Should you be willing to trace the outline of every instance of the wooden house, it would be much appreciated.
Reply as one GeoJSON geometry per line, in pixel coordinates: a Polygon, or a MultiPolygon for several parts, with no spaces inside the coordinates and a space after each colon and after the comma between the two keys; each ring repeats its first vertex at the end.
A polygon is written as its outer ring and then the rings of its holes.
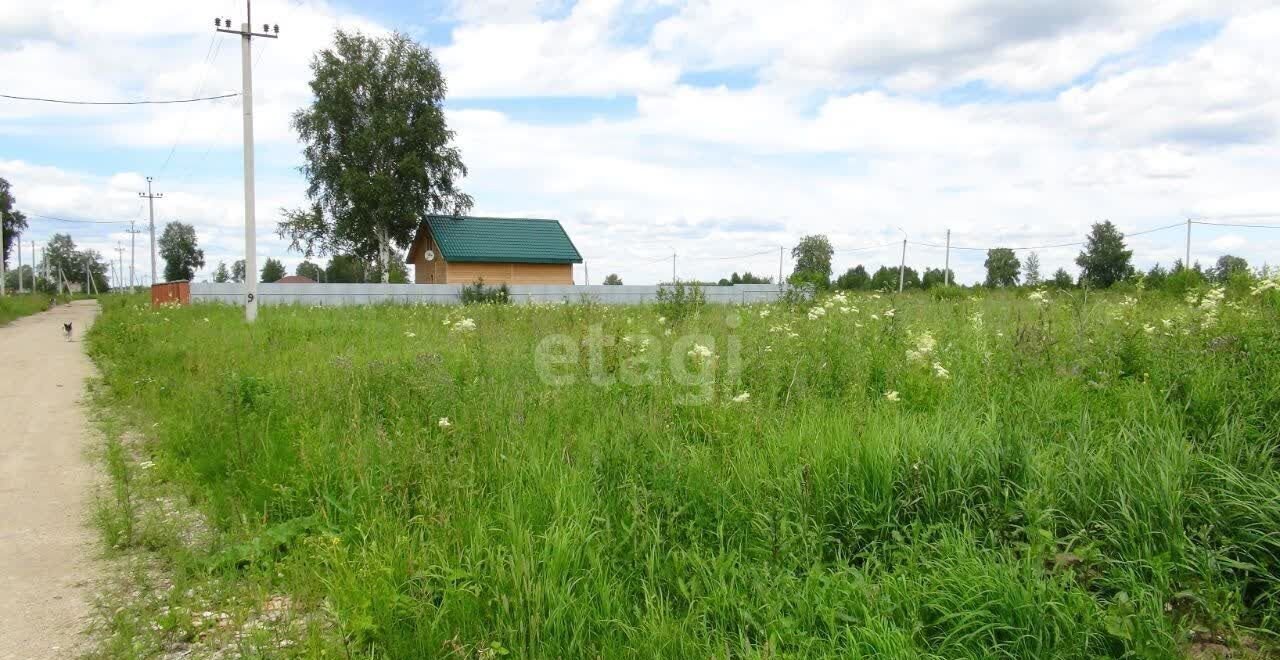
{"type": "Polygon", "coordinates": [[[406,263],[414,265],[414,282],[419,284],[472,283],[482,280],[487,284],[552,284],[573,285],[573,264],[584,261],[559,222],[551,219],[500,218],[456,216],[429,216],[420,226],[409,250],[406,263]]]}

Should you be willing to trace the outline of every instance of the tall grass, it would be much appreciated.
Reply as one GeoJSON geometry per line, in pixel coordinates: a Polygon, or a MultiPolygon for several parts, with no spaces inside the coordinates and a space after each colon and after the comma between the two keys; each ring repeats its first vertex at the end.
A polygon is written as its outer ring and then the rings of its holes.
{"type": "Polygon", "coordinates": [[[837,298],[817,307],[702,307],[682,320],[651,308],[556,306],[266,308],[254,326],[244,325],[236,308],[213,306],[152,310],[136,300],[110,300],[89,338],[113,401],[153,421],[155,469],[183,486],[220,530],[207,569],[226,578],[269,575],[281,590],[333,612],[346,653],[374,657],[513,654],[519,657],[1172,657],[1198,638],[1269,644],[1280,621],[1280,304],[1272,293],[1210,301],[1059,293],[1043,304],[1012,293],[938,300],[922,295],[837,298]],[[555,368],[575,382],[552,385],[538,359],[540,341],[557,334],[574,346],[603,334],[617,340],[555,368]],[[711,345],[714,382],[680,377],[690,344],[711,345]],[[648,378],[624,377],[635,361],[655,353],[664,365],[648,378]]]}
{"type": "Polygon", "coordinates": [[[0,297],[0,326],[22,317],[44,311],[50,307],[51,296],[42,294],[13,294],[0,297]]]}

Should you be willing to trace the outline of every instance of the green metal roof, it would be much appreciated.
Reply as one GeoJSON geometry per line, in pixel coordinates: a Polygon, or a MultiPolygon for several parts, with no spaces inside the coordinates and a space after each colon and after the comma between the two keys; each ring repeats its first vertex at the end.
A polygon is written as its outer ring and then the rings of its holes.
{"type": "Polygon", "coordinates": [[[583,259],[559,222],[551,219],[502,218],[455,216],[427,216],[426,223],[445,260],[451,262],[581,263],[583,259]]]}

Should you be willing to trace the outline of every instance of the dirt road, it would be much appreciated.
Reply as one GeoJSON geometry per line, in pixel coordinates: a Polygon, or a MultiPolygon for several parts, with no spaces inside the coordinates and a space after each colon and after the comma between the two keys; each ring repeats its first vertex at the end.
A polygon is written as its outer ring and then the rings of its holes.
{"type": "Polygon", "coordinates": [[[88,526],[88,505],[94,470],[84,452],[92,437],[82,400],[85,380],[94,371],[81,340],[99,310],[96,301],[77,301],[0,327],[0,660],[74,657],[80,649],[88,609],[88,581],[92,575],[93,533],[88,526]],[[62,323],[73,322],[73,342],[63,338],[62,323]]]}

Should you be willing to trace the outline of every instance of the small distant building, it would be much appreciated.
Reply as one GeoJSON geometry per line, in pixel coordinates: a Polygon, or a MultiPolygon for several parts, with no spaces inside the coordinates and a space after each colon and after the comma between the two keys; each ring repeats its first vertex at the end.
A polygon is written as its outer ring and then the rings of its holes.
{"type": "Polygon", "coordinates": [[[288,275],[275,281],[275,283],[286,284],[311,284],[316,283],[316,281],[307,277],[299,275],[288,275]]]}
{"type": "Polygon", "coordinates": [[[548,284],[573,285],[573,265],[584,260],[559,222],[551,219],[495,218],[456,216],[429,216],[419,227],[409,251],[406,262],[414,265],[414,282],[421,284],[472,283],[482,279],[486,284],[548,284]]]}

